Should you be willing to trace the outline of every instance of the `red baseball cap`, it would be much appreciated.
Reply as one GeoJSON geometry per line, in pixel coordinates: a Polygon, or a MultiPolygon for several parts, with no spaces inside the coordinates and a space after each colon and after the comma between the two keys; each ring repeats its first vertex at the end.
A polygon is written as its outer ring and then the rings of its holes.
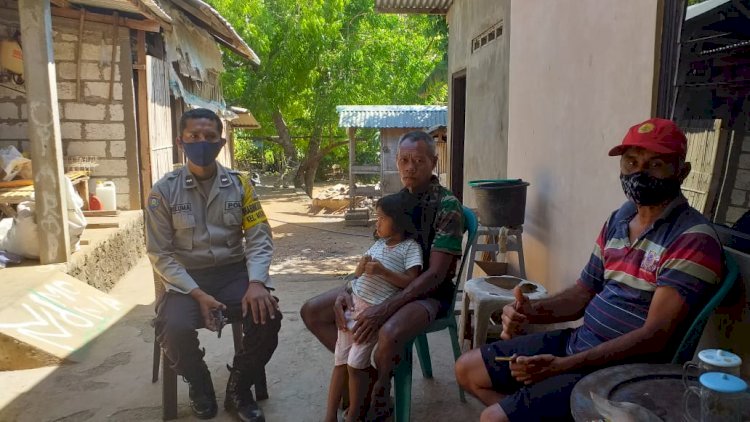
{"type": "Polygon", "coordinates": [[[678,154],[682,157],[686,157],[687,145],[687,140],[685,135],[682,131],[673,121],[659,118],[652,118],[636,125],[630,128],[624,138],[621,145],[616,146],[609,151],[609,156],[615,156],[622,155],[628,147],[640,147],[661,154],[678,154]]]}

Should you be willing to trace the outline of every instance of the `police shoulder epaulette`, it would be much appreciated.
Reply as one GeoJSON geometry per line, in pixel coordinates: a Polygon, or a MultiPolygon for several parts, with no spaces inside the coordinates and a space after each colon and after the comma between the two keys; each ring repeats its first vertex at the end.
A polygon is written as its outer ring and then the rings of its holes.
{"type": "Polygon", "coordinates": [[[231,170],[230,173],[238,178],[238,179],[247,183],[249,183],[251,178],[249,173],[245,171],[233,170],[231,170]]]}

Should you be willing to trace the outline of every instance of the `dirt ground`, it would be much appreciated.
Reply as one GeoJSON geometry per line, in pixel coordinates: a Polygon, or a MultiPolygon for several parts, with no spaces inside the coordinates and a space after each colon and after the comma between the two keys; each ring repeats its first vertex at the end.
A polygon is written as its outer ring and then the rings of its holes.
{"type": "MultiPolygon", "coordinates": [[[[275,250],[272,272],[284,319],[280,335],[280,344],[267,368],[270,399],[261,403],[268,421],[321,421],[325,408],[325,400],[333,357],[308,332],[299,317],[299,309],[306,299],[341,284],[344,276],[351,272],[358,257],[372,242],[372,227],[344,227],[342,215],[328,214],[308,215],[309,198],[291,189],[259,188],[263,203],[274,230],[275,250]]],[[[154,334],[150,324],[154,310],[153,278],[148,260],[144,257],[114,288],[111,294],[131,309],[124,318],[88,345],[80,361],[64,365],[18,371],[0,372],[0,421],[57,421],[64,422],[101,421],[161,421],[161,382],[151,384],[151,369],[154,334]]],[[[424,380],[415,362],[412,402],[412,421],[434,421],[477,420],[483,406],[471,397],[465,405],[460,402],[453,372],[453,360],[447,331],[429,335],[435,379],[424,380]]],[[[219,421],[234,420],[221,407],[228,374],[226,366],[232,359],[231,331],[225,330],[221,339],[206,330],[200,330],[201,345],[207,349],[206,357],[220,404],[219,421]]],[[[187,384],[178,381],[179,420],[194,420],[187,404],[187,384]]]]}

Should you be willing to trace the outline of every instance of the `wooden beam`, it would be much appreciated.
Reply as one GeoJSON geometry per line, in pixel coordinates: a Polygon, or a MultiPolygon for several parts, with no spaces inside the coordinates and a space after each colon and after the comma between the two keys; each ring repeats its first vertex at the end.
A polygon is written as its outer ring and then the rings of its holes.
{"type": "Polygon", "coordinates": [[[172,0],[176,5],[191,15],[195,19],[192,19],[196,24],[214,32],[221,34],[225,38],[229,39],[233,38],[233,34],[225,27],[223,23],[217,23],[218,19],[213,15],[210,12],[206,13],[183,0],[172,0]],[[212,22],[208,22],[204,19],[208,17],[212,22]]]}
{"type": "Polygon", "coordinates": [[[115,64],[117,58],[116,56],[118,44],[119,28],[119,14],[116,10],[113,15],[114,21],[112,36],[112,46],[111,50],[110,71],[109,87],[108,98],[111,104],[113,99],[114,89],[115,64]]]}
{"type": "Polygon", "coordinates": [[[26,99],[29,112],[28,129],[33,167],[34,188],[36,203],[36,220],[39,226],[40,263],[45,264],[66,262],[70,256],[70,247],[67,212],[66,187],[64,180],[60,119],[53,51],[51,11],[50,0],[18,0],[19,16],[24,48],[24,79],[34,83],[26,83],[26,99]]]}
{"type": "Polygon", "coordinates": [[[77,47],[76,60],[76,98],[77,102],[81,102],[82,92],[81,77],[82,55],[84,33],[85,15],[85,9],[80,13],[79,23],[79,27],[77,47]]]}
{"type": "Polygon", "coordinates": [[[137,97],[138,144],[139,148],[141,184],[142,207],[148,206],[148,196],[150,193],[152,185],[150,145],[148,115],[149,111],[148,104],[148,85],[146,66],[146,40],[144,31],[138,31],[136,37],[136,57],[137,63],[135,67],[138,76],[137,97]]]}
{"type": "MultiPolygon", "coordinates": [[[[216,17],[209,13],[205,13],[201,10],[196,8],[183,0],[172,0],[175,4],[189,14],[193,23],[209,32],[217,41],[225,46],[235,53],[251,61],[253,59],[245,52],[241,51],[241,47],[236,42],[236,36],[216,17]]],[[[253,61],[252,65],[257,66],[253,61]]]]}
{"type": "Polygon", "coordinates": [[[142,0],[127,0],[129,3],[138,9],[140,13],[148,19],[155,21],[163,21],[163,19],[158,16],[143,4],[142,0]]]}
{"type": "Polygon", "coordinates": [[[352,173],[356,175],[360,175],[371,174],[380,175],[382,169],[381,165],[350,165],[350,169],[352,173]]]}
{"type": "Polygon", "coordinates": [[[253,68],[257,68],[258,65],[251,56],[241,50],[240,47],[216,34],[212,34],[214,39],[226,47],[231,51],[248,60],[253,68]]]}
{"type": "MultiPolygon", "coordinates": [[[[129,18],[123,18],[118,18],[119,25],[127,28],[149,32],[160,32],[162,26],[167,27],[167,24],[152,20],[137,20],[129,18]]],[[[80,19],[80,15],[83,11],[64,8],[52,8],[52,16],[74,19],[80,19]]],[[[99,13],[86,12],[85,20],[87,21],[107,24],[111,25],[115,23],[115,18],[109,15],[97,14],[99,13]]]]}
{"type": "Polygon", "coordinates": [[[355,155],[356,141],[356,128],[350,127],[347,130],[347,134],[349,141],[349,190],[350,202],[349,209],[352,210],[355,208],[355,175],[354,171],[356,154],[355,155]]]}
{"type": "Polygon", "coordinates": [[[58,7],[68,8],[70,7],[70,3],[66,0],[51,0],[51,3],[58,7]]]}

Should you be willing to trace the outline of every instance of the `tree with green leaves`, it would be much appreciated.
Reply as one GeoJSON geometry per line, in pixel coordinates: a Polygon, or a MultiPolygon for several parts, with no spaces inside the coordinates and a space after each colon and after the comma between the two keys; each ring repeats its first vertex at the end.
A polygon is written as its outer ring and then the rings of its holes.
{"type": "Polygon", "coordinates": [[[255,71],[234,55],[225,54],[224,95],[229,103],[250,109],[263,127],[256,134],[281,145],[288,162],[296,162],[295,187],[303,187],[311,197],[316,173],[322,159],[337,148],[347,144],[345,132],[338,125],[337,104],[433,104],[447,102],[446,79],[440,77],[439,66],[446,56],[447,28],[442,17],[432,16],[379,14],[374,12],[372,0],[310,0],[302,2],[295,0],[210,0],[214,7],[224,15],[261,58],[261,64],[255,71]]]}

